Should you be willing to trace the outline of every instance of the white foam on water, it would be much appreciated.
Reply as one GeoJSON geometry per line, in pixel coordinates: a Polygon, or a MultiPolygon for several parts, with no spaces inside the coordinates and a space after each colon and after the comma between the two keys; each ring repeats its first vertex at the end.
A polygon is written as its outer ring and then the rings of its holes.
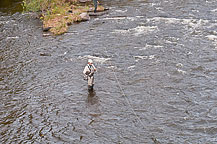
{"type": "Polygon", "coordinates": [[[103,18],[100,20],[125,20],[127,18],[125,17],[113,17],[109,18],[103,18]]]}
{"type": "MultiPolygon", "coordinates": [[[[209,29],[210,28],[217,27],[217,20],[215,20],[214,23],[210,23],[209,27],[208,25],[207,28],[209,29]]],[[[215,35],[217,33],[215,30],[215,35]]]]}
{"type": "Polygon", "coordinates": [[[213,10],[210,11],[212,12],[217,12],[217,9],[213,9],[213,10]]]}
{"type": "Polygon", "coordinates": [[[159,45],[155,45],[154,48],[163,48],[163,46],[159,45]]]}
{"type": "Polygon", "coordinates": [[[154,59],[155,57],[155,55],[151,55],[149,56],[134,56],[136,62],[137,62],[142,59],[145,60],[149,59],[150,60],[154,59]]]}
{"type": "Polygon", "coordinates": [[[217,41],[217,35],[207,35],[206,37],[210,40],[215,41],[217,41]]]}
{"type": "MultiPolygon", "coordinates": [[[[133,21],[137,20],[141,18],[144,18],[144,16],[138,16],[132,17],[128,17],[122,16],[124,17],[112,17],[108,18],[110,17],[99,19],[96,20],[128,20],[133,21]]],[[[123,11],[119,10],[116,10],[122,13],[126,12],[128,10],[123,11]]]]}
{"type": "Polygon", "coordinates": [[[144,18],[144,16],[136,16],[136,18],[144,18]]]}
{"type": "Polygon", "coordinates": [[[134,21],[138,19],[138,17],[113,17],[109,18],[104,18],[100,20],[127,20],[134,21]]]}
{"type": "Polygon", "coordinates": [[[177,63],[176,66],[178,68],[182,68],[183,66],[183,64],[181,63],[177,63]]]}
{"type": "Polygon", "coordinates": [[[165,43],[172,44],[177,44],[177,43],[179,40],[179,38],[175,37],[168,37],[168,39],[165,39],[165,43]]]}
{"type": "Polygon", "coordinates": [[[112,69],[117,69],[117,67],[115,66],[110,66],[107,68],[112,69]]]}
{"type": "Polygon", "coordinates": [[[187,51],[187,54],[188,56],[193,54],[193,53],[189,51],[188,53],[187,51]]]}
{"type": "Polygon", "coordinates": [[[180,69],[176,69],[178,73],[185,75],[187,72],[185,71],[180,69]]]}
{"type": "Polygon", "coordinates": [[[138,26],[136,27],[131,29],[125,30],[115,30],[111,33],[127,34],[132,34],[136,36],[143,35],[141,34],[146,34],[159,29],[158,28],[157,26],[138,26]]]}
{"type": "Polygon", "coordinates": [[[199,10],[192,10],[192,12],[200,13],[199,12],[199,10]]]}
{"type": "Polygon", "coordinates": [[[135,59],[148,59],[148,56],[134,56],[135,59]]]}
{"type": "Polygon", "coordinates": [[[13,39],[18,39],[20,37],[16,36],[14,37],[7,37],[6,40],[13,39]]]}
{"type": "Polygon", "coordinates": [[[157,26],[139,26],[137,27],[132,29],[132,31],[135,31],[134,35],[138,36],[139,35],[151,32],[156,30],[157,28],[157,26]]]}
{"type": "Polygon", "coordinates": [[[97,62],[95,63],[101,63],[101,64],[106,62],[107,61],[111,59],[109,58],[103,58],[89,55],[85,55],[85,56],[82,57],[82,56],[77,57],[80,59],[87,59],[85,60],[90,59],[91,59],[95,62],[93,63],[97,62]]]}
{"type": "Polygon", "coordinates": [[[135,65],[130,66],[128,68],[129,70],[133,70],[135,67],[135,65]]]}
{"type": "Polygon", "coordinates": [[[151,60],[155,58],[155,55],[150,55],[149,58],[151,60]]]}
{"type": "Polygon", "coordinates": [[[217,35],[208,35],[205,37],[212,41],[215,46],[217,46],[217,35]]]}
{"type": "Polygon", "coordinates": [[[165,43],[170,44],[176,44],[178,42],[174,42],[167,40],[165,40],[165,43]]]}
{"type": "Polygon", "coordinates": [[[161,4],[159,3],[149,3],[149,6],[150,4],[153,8],[153,6],[157,6],[161,4]]]}
{"type": "Polygon", "coordinates": [[[163,46],[159,45],[152,45],[146,44],[145,47],[138,49],[141,50],[146,50],[152,48],[163,48],[163,46]]]}
{"type": "Polygon", "coordinates": [[[144,50],[154,47],[151,45],[146,44],[144,48],[143,48],[139,50],[144,50]]]}
{"type": "Polygon", "coordinates": [[[5,24],[5,21],[0,21],[0,24],[5,24]]]}
{"type": "Polygon", "coordinates": [[[196,19],[185,19],[173,18],[157,17],[152,17],[154,18],[150,18],[146,20],[151,21],[162,22],[162,21],[168,24],[179,24],[188,25],[194,28],[200,27],[204,25],[205,25],[210,22],[209,20],[199,19],[200,20],[196,19]]]}
{"type": "Polygon", "coordinates": [[[141,59],[148,59],[148,56],[134,56],[136,62],[137,62],[141,59]]]}
{"type": "Polygon", "coordinates": [[[162,11],[164,9],[161,7],[157,7],[156,8],[158,11],[162,11]]]}
{"type": "Polygon", "coordinates": [[[147,19],[149,23],[149,21],[151,21],[162,22],[162,21],[169,24],[177,23],[177,19],[175,18],[170,18],[158,17],[155,17],[147,19]]]}
{"type": "Polygon", "coordinates": [[[127,12],[127,10],[114,10],[119,13],[123,13],[127,12]]]}
{"type": "Polygon", "coordinates": [[[129,30],[115,30],[111,33],[120,34],[125,34],[129,33],[129,30]]]}
{"type": "Polygon", "coordinates": [[[208,3],[212,3],[214,1],[206,0],[205,0],[207,4],[208,3]]]}
{"type": "Polygon", "coordinates": [[[193,20],[193,22],[190,22],[189,25],[194,28],[198,28],[203,26],[207,24],[208,22],[209,24],[209,20],[205,20],[199,19],[201,20],[193,20]]]}
{"type": "Polygon", "coordinates": [[[164,21],[166,23],[170,24],[177,23],[177,19],[175,18],[167,18],[159,17],[155,17],[149,20],[160,21],[164,21]]]}
{"type": "Polygon", "coordinates": [[[128,20],[133,21],[137,20],[137,18],[135,17],[127,17],[128,20]]]}
{"type": "Polygon", "coordinates": [[[0,21],[0,24],[7,24],[11,22],[16,22],[13,20],[9,21],[0,21]]]}

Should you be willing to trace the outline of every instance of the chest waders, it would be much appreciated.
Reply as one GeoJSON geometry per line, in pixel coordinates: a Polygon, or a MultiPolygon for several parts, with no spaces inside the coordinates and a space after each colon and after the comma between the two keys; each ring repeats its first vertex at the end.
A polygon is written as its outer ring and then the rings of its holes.
{"type": "Polygon", "coordinates": [[[87,77],[88,85],[88,90],[93,90],[94,82],[94,70],[92,66],[90,65],[88,65],[89,71],[90,69],[90,73],[87,77]]]}

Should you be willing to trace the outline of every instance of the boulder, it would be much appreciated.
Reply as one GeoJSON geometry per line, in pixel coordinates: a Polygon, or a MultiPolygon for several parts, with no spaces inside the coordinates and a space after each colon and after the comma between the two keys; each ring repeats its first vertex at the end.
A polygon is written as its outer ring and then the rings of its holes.
{"type": "Polygon", "coordinates": [[[81,17],[82,21],[86,21],[90,20],[90,18],[89,14],[84,12],[85,13],[81,13],[79,16],[81,17]]]}

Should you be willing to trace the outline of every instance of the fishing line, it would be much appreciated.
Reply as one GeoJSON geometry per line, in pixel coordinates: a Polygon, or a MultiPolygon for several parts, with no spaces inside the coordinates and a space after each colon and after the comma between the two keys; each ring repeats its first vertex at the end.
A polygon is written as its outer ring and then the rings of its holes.
{"type": "MultiPolygon", "coordinates": [[[[136,117],[143,127],[144,129],[145,127],[145,126],[142,121],[140,117],[138,117],[138,116],[133,108],[133,107],[129,101],[129,100],[124,91],[123,88],[122,88],[120,83],[117,77],[114,67],[117,67],[116,66],[114,62],[114,66],[113,68],[112,65],[111,61],[109,61],[110,63],[111,68],[112,68],[113,74],[115,78],[119,88],[121,92],[128,104],[131,110],[136,117]]],[[[107,49],[105,46],[105,51],[107,54],[108,55],[107,49]]]]}

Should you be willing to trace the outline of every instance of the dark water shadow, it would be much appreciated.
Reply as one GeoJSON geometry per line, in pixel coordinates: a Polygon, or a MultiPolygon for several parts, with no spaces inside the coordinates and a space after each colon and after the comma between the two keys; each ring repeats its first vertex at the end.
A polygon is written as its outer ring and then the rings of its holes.
{"type": "Polygon", "coordinates": [[[94,90],[89,90],[88,92],[87,103],[91,105],[94,105],[98,103],[98,101],[99,101],[97,96],[96,95],[96,91],[94,90]]]}

